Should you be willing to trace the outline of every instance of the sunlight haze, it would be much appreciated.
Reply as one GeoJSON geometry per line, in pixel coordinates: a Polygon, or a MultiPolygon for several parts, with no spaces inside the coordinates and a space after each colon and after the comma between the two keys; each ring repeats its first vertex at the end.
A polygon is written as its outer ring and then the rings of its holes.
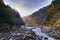
{"type": "Polygon", "coordinates": [[[51,1],[53,0],[4,0],[4,3],[7,5],[12,6],[10,7],[14,8],[20,13],[21,17],[27,16],[32,14],[34,12],[43,7],[47,6],[47,5],[51,4],[51,1]]]}

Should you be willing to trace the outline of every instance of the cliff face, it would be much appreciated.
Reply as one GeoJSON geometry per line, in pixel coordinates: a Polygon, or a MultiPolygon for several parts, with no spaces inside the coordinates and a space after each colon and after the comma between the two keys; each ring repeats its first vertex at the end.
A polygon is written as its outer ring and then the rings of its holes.
{"type": "Polygon", "coordinates": [[[60,20],[57,24],[57,22],[60,18],[60,0],[56,0],[51,3],[53,4],[51,4],[49,9],[48,10],[49,15],[48,14],[47,19],[50,14],[51,15],[50,18],[50,20],[48,20],[48,24],[58,27],[60,27],[59,23],[60,25],[60,20]]]}
{"type": "Polygon", "coordinates": [[[21,18],[21,17],[18,12],[7,5],[4,4],[3,1],[0,0],[0,31],[2,28],[2,30],[8,26],[8,28],[13,26],[14,25],[18,25],[16,26],[21,25],[19,26],[24,25],[24,23],[21,18]]]}
{"type": "Polygon", "coordinates": [[[53,0],[55,1],[51,1],[53,2],[48,6],[40,9],[28,17],[33,20],[34,20],[35,23],[34,24],[42,25],[51,26],[55,26],[59,27],[60,25],[60,20],[59,22],[60,18],[60,0],[53,0]]]}

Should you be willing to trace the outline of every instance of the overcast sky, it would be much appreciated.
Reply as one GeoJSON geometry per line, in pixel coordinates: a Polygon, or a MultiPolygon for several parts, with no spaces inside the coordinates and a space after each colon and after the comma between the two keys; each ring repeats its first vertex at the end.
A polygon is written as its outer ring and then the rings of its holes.
{"type": "Polygon", "coordinates": [[[50,2],[53,0],[4,0],[4,2],[7,6],[7,4],[11,6],[13,8],[17,9],[17,10],[23,18],[24,15],[25,16],[31,15],[31,14],[39,9],[48,5],[52,3],[50,2]]]}

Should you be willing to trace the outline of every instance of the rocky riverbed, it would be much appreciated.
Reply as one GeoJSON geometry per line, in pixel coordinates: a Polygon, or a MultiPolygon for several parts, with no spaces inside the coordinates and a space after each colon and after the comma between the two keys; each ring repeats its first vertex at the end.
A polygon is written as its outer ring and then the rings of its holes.
{"type": "Polygon", "coordinates": [[[50,37],[47,33],[43,33],[41,29],[42,28],[36,27],[32,27],[22,26],[20,27],[14,27],[12,31],[5,33],[0,33],[0,40],[56,40],[54,38],[50,37]]]}

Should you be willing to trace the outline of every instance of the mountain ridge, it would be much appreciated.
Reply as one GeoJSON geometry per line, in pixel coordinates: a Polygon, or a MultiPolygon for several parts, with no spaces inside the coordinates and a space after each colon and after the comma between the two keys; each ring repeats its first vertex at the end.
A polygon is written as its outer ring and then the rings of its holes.
{"type": "MultiPolygon", "coordinates": [[[[58,26],[56,25],[60,24],[60,23],[56,24],[54,24],[58,21],[56,20],[59,20],[60,16],[59,13],[60,15],[60,5],[59,7],[60,3],[60,0],[53,0],[55,1],[51,1],[53,2],[48,6],[41,9],[40,9],[32,14],[33,15],[28,16],[28,17],[36,22],[33,24],[41,25],[50,26],[54,26],[59,27],[60,25],[58,26]]],[[[29,23],[29,25],[30,25],[30,24],[29,23]]],[[[31,23],[31,25],[32,25],[32,24],[31,23]]]]}

